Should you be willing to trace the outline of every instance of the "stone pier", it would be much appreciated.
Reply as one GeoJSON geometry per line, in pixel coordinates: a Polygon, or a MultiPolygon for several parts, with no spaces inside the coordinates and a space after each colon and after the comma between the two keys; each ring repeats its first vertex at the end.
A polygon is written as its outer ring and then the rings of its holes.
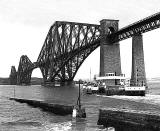
{"type": "Polygon", "coordinates": [[[97,123],[98,125],[102,125],[106,127],[114,127],[115,129],[115,131],[160,131],[160,117],[159,115],[149,114],[146,112],[141,113],[136,111],[132,111],[124,109],[122,110],[111,108],[113,109],[100,109],[99,112],[99,118],[97,123]]]}
{"type": "Polygon", "coordinates": [[[145,66],[144,61],[143,43],[143,39],[142,34],[136,34],[138,35],[134,35],[132,38],[132,66],[131,81],[131,86],[140,86],[148,84],[146,82],[145,66]]]}
{"type": "Polygon", "coordinates": [[[64,105],[57,103],[49,103],[44,101],[32,100],[27,99],[13,98],[9,98],[10,100],[14,100],[21,103],[26,103],[31,106],[36,107],[38,107],[44,110],[45,111],[51,112],[58,115],[67,115],[72,114],[73,109],[73,105],[64,105]]]}
{"type": "Polygon", "coordinates": [[[120,21],[116,20],[112,20],[104,19],[100,21],[101,32],[101,36],[100,53],[100,76],[105,76],[107,72],[108,73],[115,73],[116,75],[120,75],[121,73],[121,64],[120,53],[120,49],[119,42],[114,43],[112,44],[106,37],[108,34],[113,33],[113,32],[118,30],[118,22],[120,21]]]}

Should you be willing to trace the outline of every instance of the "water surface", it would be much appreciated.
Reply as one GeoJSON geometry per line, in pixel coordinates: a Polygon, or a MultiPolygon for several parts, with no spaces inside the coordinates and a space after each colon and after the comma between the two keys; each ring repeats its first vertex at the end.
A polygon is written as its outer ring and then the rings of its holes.
{"type": "Polygon", "coordinates": [[[0,88],[0,131],[41,131],[102,131],[107,129],[102,126],[98,126],[97,123],[98,118],[99,108],[115,108],[120,109],[135,110],[141,112],[146,112],[155,114],[160,115],[160,88],[159,83],[153,83],[150,87],[149,93],[145,97],[135,96],[137,97],[129,96],[113,96],[107,97],[109,96],[86,95],[82,94],[82,103],[86,110],[87,115],[87,119],[72,119],[71,115],[65,116],[59,116],[52,113],[46,112],[38,108],[34,108],[24,103],[20,103],[7,99],[10,97],[14,97],[28,99],[42,100],[48,102],[53,103],[57,103],[73,105],[76,103],[78,95],[78,86],[74,85],[67,86],[54,88],[48,87],[44,87],[39,85],[29,86],[21,86],[1,85],[0,88]]]}

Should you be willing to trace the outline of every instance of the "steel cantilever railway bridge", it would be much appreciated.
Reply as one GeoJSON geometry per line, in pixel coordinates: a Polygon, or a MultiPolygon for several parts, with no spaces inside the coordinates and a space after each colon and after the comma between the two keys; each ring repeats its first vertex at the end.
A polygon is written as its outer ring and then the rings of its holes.
{"type": "MultiPolygon", "coordinates": [[[[64,82],[73,80],[79,68],[84,61],[96,48],[100,46],[101,38],[101,25],[92,24],[80,23],[61,21],[56,21],[50,28],[45,40],[42,48],[38,57],[37,61],[32,63],[26,55],[21,56],[18,69],[16,73],[17,77],[17,84],[30,84],[32,71],[36,68],[40,68],[43,78],[44,82],[53,82],[57,81],[64,82]]],[[[115,31],[110,28],[110,34],[106,35],[105,39],[110,41],[111,44],[131,37],[137,34],[141,34],[155,29],[160,27],[160,12],[150,16],[146,18],[125,27],[117,31],[115,31]]],[[[15,74],[10,74],[10,78],[15,74]]]]}

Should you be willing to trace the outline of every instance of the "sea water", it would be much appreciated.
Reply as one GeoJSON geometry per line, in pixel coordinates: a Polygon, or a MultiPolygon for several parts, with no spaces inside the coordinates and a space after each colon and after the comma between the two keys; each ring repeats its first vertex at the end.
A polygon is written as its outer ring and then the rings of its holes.
{"type": "Polygon", "coordinates": [[[62,87],[44,87],[39,85],[29,86],[23,86],[1,85],[0,88],[0,131],[102,131],[115,130],[112,128],[106,128],[97,125],[98,118],[99,108],[105,106],[116,108],[124,108],[141,110],[143,108],[142,110],[157,112],[160,110],[160,85],[157,81],[157,83],[153,83],[149,86],[149,90],[148,94],[144,97],[136,96],[107,96],[85,95],[82,94],[82,103],[86,110],[87,117],[84,119],[80,119],[72,118],[72,115],[62,116],[56,115],[52,113],[43,111],[39,108],[34,108],[24,103],[20,103],[7,99],[11,97],[30,99],[41,100],[52,103],[71,104],[75,105],[78,97],[78,86],[75,85],[62,87]],[[137,102],[136,106],[133,102],[137,102]]]}

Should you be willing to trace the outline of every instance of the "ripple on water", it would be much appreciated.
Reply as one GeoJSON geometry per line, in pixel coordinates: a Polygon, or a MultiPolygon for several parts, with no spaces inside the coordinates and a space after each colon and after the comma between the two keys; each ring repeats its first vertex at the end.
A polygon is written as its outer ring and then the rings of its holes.
{"type": "MultiPolygon", "coordinates": [[[[87,117],[84,121],[83,119],[72,120],[71,116],[58,116],[51,113],[49,113],[45,112],[38,108],[34,108],[26,104],[8,100],[8,99],[0,97],[0,129],[3,129],[3,131],[66,131],[106,131],[110,129],[105,129],[104,127],[97,125],[98,115],[99,109],[101,105],[105,105],[106,107],[129,108],[138,108],[134,106],[140,105],[130,102],[133,101],[144,103],[147,102],[160,104],[160,96],[148,96],[147,94],[146,98],[117,96],[108,97],[103,99],[102,96],[98,97],[94,96],[95,95],[87,96],[83,95],[85,96],[82,96],[82,102],[86,109],[87,115],[87,117]],[[113,98],[117,98],[115,99],[113,101],[113,98]],[[123,101],[123,100],[127,100],[128,101],[123,101]]],[[[76,88],[62,88],[59,90],[58,88],[52,89],[54,88],[46,88],[39,86],[21,87],[23,86],[15,86],[16,88],[16,96],[22,98],[38,99],[47,101],[51,102],[55,101],[60,102],[60,99],[63,103],[67,102],[71,102],[71,104],[76,103],[77,97],[77,92],[76,88]]],[[[13,96],[13,87],[11,86],[5,86],[3,89],[0,85],[0,95],[9,96],[13,96]]],[[[146,106],[146,109],[148,109],[148,106],[146,106]]],[[[144,105],[142,104],[141,108],[144,105]]]]}

